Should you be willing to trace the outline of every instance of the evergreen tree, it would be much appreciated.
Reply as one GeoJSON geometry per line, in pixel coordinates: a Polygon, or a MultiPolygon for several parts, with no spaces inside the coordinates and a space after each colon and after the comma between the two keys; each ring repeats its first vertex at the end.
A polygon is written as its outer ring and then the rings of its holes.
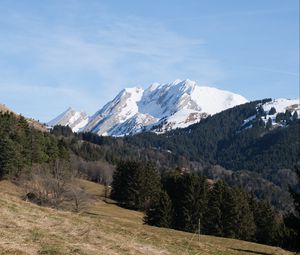
{"type": "Polygon", "coordinates": [[[234,192],[235,193],[237,198],[238,212],[238,218],[236,228],[236,237],[243,240],[253,240],[253,239],[255,235],[256,227],[253,213],[249,204],[249,201],[247,195],[239,189],[235,189],[234,192]]]}
{"type": "Polygon", "coordinates": [[[64,139],[60,139],[58,142],[58,150],[59,156],[60,158],[65,160],[68,161],[70,160],[69,156],[69,151],[68,146],[65,140],[64,139]]]}
{"type": "Polygon", "coordinates": [[[41,136],[37,135],[32,132],[30,136],[31,152],[31,166],[33,162],[40,163],[47,161],[48,157],[46,153],[45,152],[45,145],[43,140],[41,136]]]}
{"type": "Polygon", "coordinates": [[[285,114],[286,119],[288,119],[292,117],[291,111],[287,110],[286,109],[285,114]]]}
{"type": "Polygon", "coordinates": [[[276,109],[273,107],[272,107],[269,112],[269,115],[274,115],[276,113],[276,109]]]}
{"type": "Polygon", "coordinates": [[[266,127],[269,131],[272,127],[272,120],[269,116],[269,118],[267,122],[266,127]]]}
{"type": "Polygon", "coordinates": [[[114,173],[113,177],[111,197],[117,201],[122,205],[126,207],[134,209],[138,209],[140,203],[139,199],[140,199],[139,193],[141,189],[142,183],[142,178],[140,169],[142,165],[137,162],[132,162],[128,161],[119,163],[114,173]]]}
{"type": "Polygon", "coordinates": [[[0,179],[7,175],[9,176],[13,176],[13,174],[17,172],[17,165],[16,163],[18,159],[17,158],[16,154],[17,154],[13,141],[8,138],[4,137],[0,139],[0,179]]]}
{"type": "Polygon", "coordinates": [[[179,199],[180,195],[180,190],[178,185],[179,179],[181,176],[180,169],[178,168],[174,170],[176,171],[164,172],[161,179],[162,185],[162,189],[166,191],[170,198],[172,202],[172,205],[174,209],[172,215],[172,228],[176,228],[177,224],[176,220],[178,217],[178,210],[175,209],[180,207],[179,199]]]}
{"type": "Polygon", "coordinates": [[[235,191],[226,186],[224,190],[223,198],[222,199],[221,209],[222,217],[221,215],[222,223],[222,235],[226,237],[234,238],[238,238],[238,235],[239,221],[240,212],[239,211],[240,207],[238,203],[238,199],[235,191]]]}
{"type": "Polygon", "coordinates": [[[144,197],[142,198],[143,202],[143,209],[146,209],[151,201],[152,200],[156,198],[161,190],[161,184],[158,172],[153,163],[154,162],[148,162],[144,168],[145,176],[142,193],[144,197]]]}
{"type": "MultiPolygon", "coordinates": [[[[292,197],[294,202],[295,212],[290,214],[285,218],[285,222],[288,228],[289,227],[293,231],[290,246],[298,251],[300,251],[300,241],[299,243],[300,237],[300,193],[299,191],[297,192],[291,188],[290,189],[290,193],[292,197]]],[[[296,165],[298,166],[295,166],[297,177],[298,175],[298,185],[297,189],[300,190],[300,165],[296,165]]]]}
{"type": "Polygon", "coordinates": [[[70,137],[74,135],[74,133],[73,133],[71,128],[68,126],[57,125],[53,127],[50,132],[55,135],[57,136],[61,136],[70,137]]]}
{"type": "Polygon", "coordinates": [[[158,178],[155,170],[149,163],[144,167],[141,162],[133,161],[121,161],[118,165],[114,173],[113,177],[111,197],[117,201],[123,206],[129,208],[139,210],[145,209],[147,202],[151,201],[153,197],[157,196],[160,187],[158,178]]]}
{"type": "Polygon", "coordinates": [[[204,210],[206,206],[206,198],[207,184],[205,179],[195,174],[185,173],[180,176],[177,182],[177,192],[178,196],[176,197],[177,203],[176,201],[175,215],[173,221],[175,229],[178,229],[191,232],[195,232],[198,228],[198,221],[202,218],[204,210]]]}
{"type": "Polygon", "coordinates": [[[262,105],[260,105],[257,110],[257,116],[259,117],[264,116],[265,112],[262,105]]]}
{"type": "Polygon", "coordinates": [[[31,166],[35,163],[54,163],[59,158],[63,158],[67,159],[69,156],[68,145],[64,142],[58,142],[56,137],[45,132],[41,132],[29,126],[26,119],[22,116],[17,116],[12,113],[0,113],[0,179],[4,176],[11,178],[17,177],[26,166],[31,166]]]}
{"type": "Polygon", "coordinates": [[[286,124],[290,124],[292,120],[292,115],[290,111],[288,110],[287,109],[284,115],[285,115],[285,122],[286,124]]]}
{"type": "Polygon", "coordinates": [[[285,121],[285,114],[283,113],[278,113],[276,116],[276,120],[275,118],[276,123],[281,123],[284,119],[285,121]]]}
{"type": "Polygon", "coordinates": [[[258,126],[260,127],[264,127],[265,126],[265,122],[261,119],[263,118],[259,118],[258,126]]]}
{"type": "Polygon", "coordinates": [[[235,238],[246,240],[252,240],[255,233],[255,224],[253,214],[251,210],[249,205],[247,196],[243,192],[238,189],[231,188],[222,181],[218,181],[210,191],[208,197],[208,202],[204,216],[202,220],[204,233],[213,235],[220,236],[235,238]]]}
{"type": "Polygon", "coordinates": [[[265,244],[271,244],[269,245],[275,244],[277,227],[277,224],[275,216],[276,216],[274,211],[269,203],[265,201],[258,201],[252,200],[251,205],[255,222],[256,228],[255,237],[257,242],[265,244]]]}
{"type": "Polygon", "coordinates": [[[169,228],[171,227],[172,219],[172,204],[170,199],[168,195],[165,191],[161,191],[159,194],[158,198],[155,198],[147,209],[145,214],[144,221],[147,224],[159,227],[169,228]]]}
{"type": "Polygon", "coordinates": [[[203,225],[204,233],[207,234],[218,236],[223,236],[222,210],[223,197],[225,189],[225,184],[223,181],[219,181],[215,183],[213,187],[210,191],[208,195],[208,202],[206,211],[204,214],[203,225]]]}
{"type": "Polygon", "coordinates": [[[292,116],[292,120],[295,121],[298,119],[298,115],[297,111],[294,111],[293,115],[292,116]]]}

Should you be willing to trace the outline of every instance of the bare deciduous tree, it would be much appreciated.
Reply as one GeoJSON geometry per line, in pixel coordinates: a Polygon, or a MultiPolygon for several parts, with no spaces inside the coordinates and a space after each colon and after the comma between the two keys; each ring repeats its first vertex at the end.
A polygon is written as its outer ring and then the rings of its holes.
{"type": "Polygon", "coordinates": [[[103,184],[107,184],[109,185],[112,181],[112,177],[115,167],[112,165],[106,162],[102,161],[98,161],[88,162],[78,158],[74,158],[73,160],[72,158],[72,167],[73,171],[77,173],[80,176],[89,180],[99,183],[103,184]]]}
{"type": "Polygon", "coordinates": [[[86,209],[91,201],[90,198],[91,198],[89,194],[83,189],[79,187],[78,183],[76,181],[70,182],[67,187],[67,190],[64,197],[65,197],[65,201],[69,203],[69,205],[73,211],[78,212],[82,211],[82,210],[86,209]]]}

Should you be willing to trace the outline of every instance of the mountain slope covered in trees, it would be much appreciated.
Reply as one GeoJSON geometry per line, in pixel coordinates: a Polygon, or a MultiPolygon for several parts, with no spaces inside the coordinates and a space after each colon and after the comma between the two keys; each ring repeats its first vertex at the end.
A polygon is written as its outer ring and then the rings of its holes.
{"type": "MultiPolygon", "coordinates": [[[[63,177],[74,171],[80,176],[108,184],[108,179],[94,178],[94,170],[92,162],[98,162],[98,167],[102,167],[105,161],[113,165],[118,165],[113,177],[112,197],[122,205],[128,208],[148,211],[145,221],[150,224],[192,232],[197,229],[199,217],[201,221],[201,228],[206,234],[238,238],[272,244],[284,245],[282,237],[289,236],[281,222],[275,218],[271,206],[250,198],[244,191],[252,192],[257,198],[266,198],[279,208],[288,207],[291,202],[284,198],[284,185],[290,184],[288,177],[292,177],[291,170],[284,171],[276,160],[274,166],[265,161],[269,168],[264,167],[260,170],[256,168],[245,169],[233,168],[233,171],[214,165],[222,151],[219,147],[227,149],[231,147],[240,148],[249,141],[249,149],[258,143],[256,150],[263,149],[268,153],[278,146],[284,152],[291,150],[287,153],[276,154],[285,166],[290,166],[293,161],[293,152],[298,153],[297,148],[289,145],[298,140],[287,139],[290,135],[294,136],[300,121],[287,113],[278,120],[285,123],[279,127],[268,127],[261,117],[264,113],[256,106],[260,103],[254,102],[225,111],[187,129],[176,130],[160,136],[149,134],[123,138],[101,137],[91,133],[74,134],[69,127],[57,126],[50,133],[38,131],[31,127],[25,118],[9,113],[1,113],[0,124],[1,143],[0,160],[1,178],[18,179],[25,175],[28,184],[38,181],[46,191],[46,196],[39,198],[39,192],[31,188],[25,198],[38,204],[59,208],[62,202],[71,195],[77,205],[80,193],[69,182],[67,188],[60,185],[70,180],[63,177]],[[252,128],[243,129],[241,124],[246,117],[255,113],[256,118],[252,120],[252,128]],[[189,149],[190,145],[206,154],[208,160],[189,149]],[[50,183],[59,185],[59,190],[47,189],[50,183]],[[204,176],[214,179],[212,189],[208,184],[204,176]],[[58,169],[56,163],[61,160],[65,162],[64,167],[58,169]],[[268,137],[265,148],[258,144],[268,137]],[[269,194],[274,191],[273,186],[276,190],[274,202],[269,194]],[[50,171],[50,175],[37,175],[45,171],[50,171]],[[53,191],[59,196],[52,202],[53,191]],[[181,153],[181,147],[185,148],[186,153],[181,153]],[[239,186],[243,191],[235,187],[230,187],[228,185],[239,186]],[[210,136],[208,140],[200,134],[210,136]],[[228,184],[216,180],[224,179],[228,184]],[[266,233],[273,235],[266,239],[266,233]],[[200,148],[197,139],[202,141],[200,148]],[[274,143],[271,148],[268,143],[274,143]],[[174,173],[175,166],[179,167],[174,173]],[[131,160],[124,164],[124,160],[131,160]],[[172,150],[169,145],[175,146],[172,150]],[[268,211],[270,215],[263,214],[268,211]],[[234,139],[240,135],[240,139],[234,139]],[[273,229],[264,228],[267,226],[273,229]]],[[[236,154],[243,152],[236,150],[236,154]]]]}
{"type": "Polygon", "coordinates": [[[174,154],[184,156],[192,161],[204,161],[221,165],[229,169],[236,170],[248,170],[255,171],[260,173],[266,171],[293,167],[299,158],[299,131],[300,123],[298,118],[293,119],[288,113],[281,115],[279,122],[283,119],[288,119],[289,121],[285,127],[268,127],[261,118],[266,112],[260,112],[258,106],[271,100],[266,99],[261,101],[256,101],[237,106],[207,118],[196,124],[184,129],[179,129],[160,135],[149,133],[140,134],[135,136],[124,138],[127,143],[134,144],[141,147],[154,148],[168,150],[174,154]],[[251,128],[242,129],[243,122],[250,116],[254,116],[251,128]]]}
{"type": "Polygon", "coordinates": [[[153,161],[161,171],[178,167],[193,171],[197,171],[212,179],[222,179],[231,185],[236,185],[254,194],[258,197],[268,199],[273,205],[284,210],[289,210],[292,201],[288,192],[288,185],[294,186],[296,177],[292,169],[300,157],[299,153],[299,119],[292,116],[289,112],[276,114],[276,120],[270,128],[264,118],[271,110],[267,113],[260,105],[271,104],[271,99],[265,99],[238,106],[219,113],[185,129],[180,129],[159,135],[150,132],[122,138],[103,137],[90,133],[82,133],[76,134],[66,127],[55,127],[51,132],[59,136],[63,135],[69,139],[73,153],[88,160],[104,160],[116,165],[120,160],[132,160],[153,161]],[[248,124],[252,127],[243,125],[249,116],[253,116],[248,124]],[[74,142],[77,140],[85,142],[74,142]]]}
{"type": "Polygon", "coordinates": [[[42,132],[31,126],[27,119],[11,112],[7,112],[3,113],[0,113],[0,179],[6,176],[14,177],[19,175],[26,167],[30,167],[34,164],[51,163],[58,159],[67,160],[69,159],[69,150],[67,145],[62,138],[60,139],[46,132],[42,132]]]}

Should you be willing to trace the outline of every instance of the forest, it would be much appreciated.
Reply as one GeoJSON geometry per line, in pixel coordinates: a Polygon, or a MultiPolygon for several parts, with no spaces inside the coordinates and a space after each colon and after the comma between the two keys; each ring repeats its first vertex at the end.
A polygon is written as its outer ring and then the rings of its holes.
{"type": "MultiPolygon", "coordinates": [[[[126,208],[145,211],[144,223],[151,225],[196,233],[201,232],[202,234],[233,238],[265,244],[274,245],[292,249],[299,247],[299,225],[300,221],[299,214],[299,194],[291,190],[294,200],[296,212],[284,216],[274,209],[268,201],[260,200],[236,187],[231,187],[223,181],[209,182],[208,179],[196,173],[192,173],[176,169],[160,175],[151,163],[145,165],[141,162],[131,161],[119,162],[113,177],[111,197],[117,201],[126,208]]],[[[300,184],[300,168],[298,168],[298,189],[300,184]]]]}
{"type": "Polygon", "coordinates": [[[79,201],[86,199],[84,193],[75,187],[72,180],[77,177],[112,186],[111,196],[120,206],[145,212],[144,223],[191,232],[200,231],[204,234],[246,240],[293,249],[297,246],[299,235],[299,185],[294,168],[299,158],[299,120],[287,112],[275,118],[280,127],[275,128],[260,120],[264,113],[257,106],[261,101],[256,101],[224,111],[186,129],[172,131],[162,135],[147,133],[121,138],[101,137],[91,133],[73,133],[69,127],[56,126],[49,132],[42,132],[30,126],[24,117],[7,112],[0,114],[0,179],[9,179],[27,188],[26,198],[38,204],[59,208],[63,201],[72,201],[74,211],[80,211],[79,201]],[[240,125],[247,118],[255,114],[251,128],[244,128],[240,125]],[[35,187],[43,186],[43,192],[35,187]]]}

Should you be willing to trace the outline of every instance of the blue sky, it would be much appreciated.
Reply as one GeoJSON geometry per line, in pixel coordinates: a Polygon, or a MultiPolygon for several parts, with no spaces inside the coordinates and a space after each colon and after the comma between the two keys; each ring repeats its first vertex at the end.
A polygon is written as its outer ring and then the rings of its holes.
{"type": "Polygon", "coordinates": [[[179,0],[87,0],[57,0],[28,0],[24,1],[12,0],[0,0],[0,102],[5,104],[15,111],[44,122],[51,119],[70,106],[92,114],[115,96],[122,88],[136,86],[148,87],[153,82],[167,83],[179,78],[195,80],[202,85],[212,86],[241,94],[250,100],[268,97],[276,98],[281,97],[294,98],[299,97],[299,0],[179,0]]]}

